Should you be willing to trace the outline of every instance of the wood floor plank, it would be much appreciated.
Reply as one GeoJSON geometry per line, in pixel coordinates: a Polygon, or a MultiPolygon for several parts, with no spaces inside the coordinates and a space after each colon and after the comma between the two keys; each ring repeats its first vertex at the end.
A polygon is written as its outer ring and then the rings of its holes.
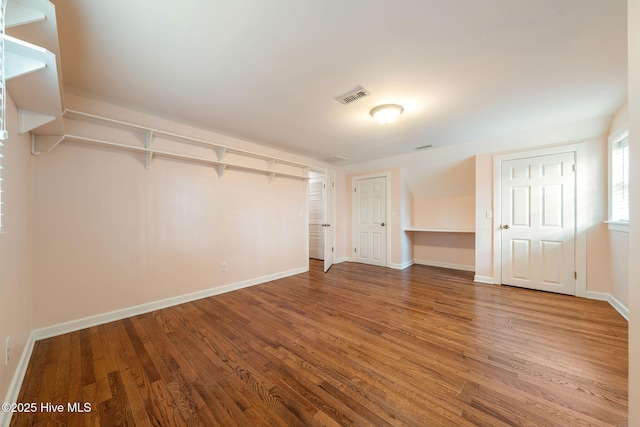
{"type": "Polygon", "coordinates": [[[373,425],[378,426],[626,426],[628,407],[628,324],[608,303],[511,287],[472,283],[472,273],[416,265],[401,271],[352,263],[336,264],[325,274],[319,262],[311,261],[310,272],[36,342],[19,396],[19,402],[55,403],[90,402],[91,413],[43,412],[14,414],[11,426],[77,425],[94,426],[249,426],[373,425]]]}

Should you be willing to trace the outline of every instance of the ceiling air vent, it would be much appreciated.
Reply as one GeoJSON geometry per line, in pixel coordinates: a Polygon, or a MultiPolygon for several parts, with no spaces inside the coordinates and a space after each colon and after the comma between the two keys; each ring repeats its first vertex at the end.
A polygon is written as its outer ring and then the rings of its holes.
{"type": "Polygon", "coordinates": [[[363,97],[370,95],[370,93],[365,89],[361,87],[357,88],[357,89],[337,98],[336,99],[343,104],[348,104],[357,100],[363,97]]]}
{"type": "Polygon", "coordinates": [[[342,161],[348,160],[347,158],[340,156],[336,156],[338,155],[325,159],[326,162],[331,163],[336,163],[342,161]]]}

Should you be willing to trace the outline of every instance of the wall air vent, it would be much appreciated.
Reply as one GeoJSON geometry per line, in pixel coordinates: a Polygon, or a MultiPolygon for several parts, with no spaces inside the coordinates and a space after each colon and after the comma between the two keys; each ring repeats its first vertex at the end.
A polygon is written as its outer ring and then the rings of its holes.
{"type": "Polygon", "coordinates": [[[335,99],[344,104],[348,104],[357,100],[363,97],[370,95],[368,91],[360,86],[355,90],[348,93],[335,99]]]}

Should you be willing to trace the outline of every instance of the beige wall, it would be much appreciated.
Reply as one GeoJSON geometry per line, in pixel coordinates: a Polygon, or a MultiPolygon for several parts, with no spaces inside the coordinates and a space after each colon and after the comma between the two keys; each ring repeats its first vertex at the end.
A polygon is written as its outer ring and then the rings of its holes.
{"type": "Polygon", "coordinates": [[[405,169],[400,167],[400,172],[401,180],[400,184],[401,188],[401,208],[399,213],[400,217],[400,247],[401,249],[400,262],[403,267],[413,263],[414,257],[414,238],[413,233],[404,232],[404,228],[412,225],[414,220],[414,198],[407,179],[407,175],[405,169]]]}
{"type": "MultiPolygon", "coordinates": [[[[463,269],[474,271],[475,257],[475,242],[474,233],[414,232],[414,256],[416,263],[463,269]]],[[[414,199],[414,226],[419,227],[448,228],[474,228],[475,196],[464,196],[460,197],[434,197],[414,199]]],[[[473,174],[475,167],[466,170],[465,177],[471,173],[471,181],[476,182],[473,174]]]]}
{"type": "Polygon", "coordinates": [[[629,257],[629,310],[630,314],[629,331],[629,359],[630,363],[629,382],[629,405],[630,411],[629,426],[640,426],[640,261],[640,207],[640,0],[628,0],[628,24],[629,38],[628,42],[629,62],[629,99],[630,151],[630,185],[631,191],[630,198],[629,257]]]}
{"type": "Polygon", "coordinates": [[[475,196],[476,203],[475,210],[475,225],[476,229],[475,240],[475,245],[480,249],[475,251],[475,280],[488,283],[493,283],[493,237],[494,233],[493,226],[493,218],[487,218],[486,212],[491,211],[493,215],[493,185],[486,185],[490,182],[493,183],[493,156],[489,154],[478,154],[475,159],[476,183],[485,183],[482,185],[476,185],[475,196]]]}
{"type": "MultiPolygon", "coordinates": [[[[227,169],[221,179],[212,167],[191,162],[154,158],[151,169],[145,169],[143,154],[65,142],[51,152],[35,158],[33,181],[33,205],[34,327],[39,328],[183,295],[304,268],[307,264],[306,187],[303,181],[276,177],[270,184],[266,175],[227,169]],[[227,263],[227,272],[221,272],[221,263],[227,263]]],[[[190,128],[164,120],[69,96],[67,106],[227,144],[283,157],[282,153],[190,128]]],[[[83,123],[67,122],[67,131],[123,143],[140,143],[131,133],[83,123]]],[[[157,148],[175,151],[186,150],[185,154],[214,156],[210,149],[159,139],[154,142],[157,148]]]]}
{"type": "MultiPolygon", "coordinates": [[[[628,250],[629,238],[628,233],[614,230],[608,230],[608,234],[609,244],[607,248],[611,266],[610,271],[610,294],[627,308],[629,303],[628,296],[629,291],[628,282],[628,258],[629,254],[628,250]]],[[[626,101],[613,118],[609,133],[610,136],[617,131],[628,126],[628,104],[626,101]]],[[[607,148],[607,156],[610,154],[607,148]]]]}
{"type": "MultiPolygon", "coordinates": [[[[0,350],[0,396],[6,396],[11,382],[16,372],[20,358],[32,328],[31,321],[31,300],[32,296],[30,255],[31,251],[31,161],[28,135],[18,136],[17,131],[17,109],[10,97],[7,103],[7,125],[10,139],[3,141],[2,176],[4,180],[2,184],[3,220],[6,232],[0,235],[0,350]],[[5,367],[4,360],[5,338],[10,336],[10,363],[5,367]]],[[[0,425],[4,414],[0,413],[0,425]]]]}

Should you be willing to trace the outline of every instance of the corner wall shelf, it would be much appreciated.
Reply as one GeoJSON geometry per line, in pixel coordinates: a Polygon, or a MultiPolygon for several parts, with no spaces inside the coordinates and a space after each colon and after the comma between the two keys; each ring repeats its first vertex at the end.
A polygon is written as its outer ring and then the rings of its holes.
{"type": "Polygon", "coordinates": [[[59,139],[64,133],[62,114],[63,108],[62,90],[59,57],[59,48],[55,7],[49,0],[8,0],[5,21],[5,60],[7,87],[18,108],[18,133],[23,134],[28,132],[39,135],[56,135],[59,139]]]}
{"type": "Polygon", "coordinates": [[[404,231],[421,232],[428,232],[449,233],[475,233],[475,228],[456,228],[434,227],[419,227],[409,226],[404,228],[404,231]]]}

